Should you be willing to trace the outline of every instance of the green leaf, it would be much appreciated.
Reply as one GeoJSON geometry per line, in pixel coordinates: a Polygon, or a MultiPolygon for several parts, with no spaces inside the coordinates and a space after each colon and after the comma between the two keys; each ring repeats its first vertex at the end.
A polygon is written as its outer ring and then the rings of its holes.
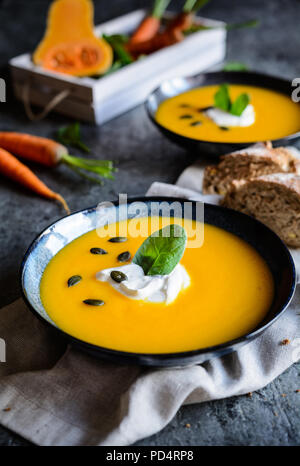
{"type": "Polygon", "coordinates": [[[109,75],[122,68],[123,66],[121,62],[122,61],[116,60],[118,61],[115,61],[109,69],[109,70],[104,73],[104,74],[98,77],[102,78],[101,77],[109,75]]]}
{"type": "Polygon", "coordinates": [[[133,59],[130,54],[126,51],[125,45],[127,41],[125,38],[127,36],[117,35],[107,35],[103,34],[103,39],[110,44],[114,52],[114,61],[118,61],[123,65],[127,65],[132,63],[133,59]]]}
{"type": "Polygon", "coordinates": [[[227,112],[229,111],[231,106],[231,102],[229,92],[229,88],[227,84],[222,84],[217,91],[214,96],[214,103],[215,107],[219,108],[227,112]]]}
{"type": "Polygon", "coordinates": [[[58,130],[57,137],[58,141],[65,145],[70,145],[78,148],[85,152],[90,152],[90,149],[81,141],[80,130],[80,126],[78,122],[75,123],[65,127],[63,127],[58,130]]]}
{"type": "Polygon", "coordinates": [[[185,5],[184,3],[183,11],[186,13],[194,12],[194,13],[200,9],[210,1],[211,0],[186,0],[185,5]]]}
{"type": "Polygon", "coordinates": [[[229,93],[229,88],[228,84],[222,84],[217,91],[214,96],[214,106],[226,112],[228,112],[234,115],[239,116],[241,115],[249,103],[250,101],[250,96],[245,93],[239,95],[236,100],[232,104],[229,93]]]}
{"type": "Polygon", "coordinates": [[[187,238],[186,231],[179,225],[173,224],[165,227],[155,232],[146,239],[140,247],[133,258],[133,262],[143,268],[145,275],[169,275],[182,258],[186,246],[187,238]]]}
{"type": "Polygon", "coordinates": [[[106,40],[117,41],[122,43],[125,44],[129,41],[129,36],[124,34],[118,34],[106,35],[104,34],[103,36],[106,40]]]}
{"type": "Polygon", "coordinates": [[[238,29],[248,28],[251,27],[255,27],[259,25],[259,20],[255,19],[251,20],[250,20],[238,23],[229,23],[224,25],[216,26],[210,26],[202,24],[195,24],[193,25],[188,29],[184,31],[184,35],[189,35],[196,32],[208,30],[219,29],[224,29],[228,31],[238,29]]]}
{"type": "Polygon", "coordinates": [[[240,94],[237,98],[232,104],[230,109],[230,113],[237,116],[240,116],[243,112],[249,103],[250,102],[250,98],[248,94],[244,93],[242,94],[240,94]]]}
{"type": "Polygon", "coordinates": [[[224,71],[247,71],[248,69],[247,65],[243,64],[245,63],[238,62],[232,61],[234,62],[229,62],[224,65],[223,70],[224,71]]]}

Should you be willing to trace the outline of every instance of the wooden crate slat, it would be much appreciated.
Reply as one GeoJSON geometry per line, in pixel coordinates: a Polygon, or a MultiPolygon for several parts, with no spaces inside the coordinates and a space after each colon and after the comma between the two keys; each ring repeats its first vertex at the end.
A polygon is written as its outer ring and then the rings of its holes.
{"type": "MultiPolygon", "coordinates": [[[[67,99],[62,102],[56,107],[56,111],[64,115],[75,118],[78,120],[85,121],[92,123],[96,123],[95,116],[95,111],[92,105],[88,105],[84,102],[68,100],[67,99]]],[[[31,97],[31,104],[44,107],[48,104],[49,100],[49,96],[43,93],[38,91],[40,90],[32,89],[30,97],[31,97]]],[[[14,84],[14,90],[15,94],[18,99],[22,100],[22,96],[23,86],[16,82],[14,84]]]]}
{"type": "Polygon", "coordinates": [[[93,89],[90,84],[91,83],[86,84],[76,78],[75,80],[71,80],[64,76],[60,76],[44,72],[38,72],[31,62],[30,56],[27,54],[22,56],[22,60],[11,61],[11,73],[14,80],[26,82],[30,82],[31,87],[39,86],[54,90],[57,93],[65,89],[69,89],[73,97],[88,102],[93,102],[93,89]]]}

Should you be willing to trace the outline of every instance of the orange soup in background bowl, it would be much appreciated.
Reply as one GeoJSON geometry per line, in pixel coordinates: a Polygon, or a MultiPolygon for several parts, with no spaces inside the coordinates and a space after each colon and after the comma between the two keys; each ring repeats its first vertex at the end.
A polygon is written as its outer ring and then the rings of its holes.
{"type": "Polygon", "coordinates": [[[300,104],[293,101],[292,96],[293,87],[289,81],[257,73],[247,72],[217,72],[201,74],[197,76],[188,78],[177,78],[164,82],[154,91],[150,94],[145,104],[148,114],[157,127],[170,139],[184,147],[201,151],[201,155],[213,155],[218,156],[256,142],[270,140],[277,146],[298,139],[300,135],[300,104]],[[216,93],[226,85],[230,103],[219,93],[216,101],[216,93]],[[239,105],[245,96],[249,98],[244,107],[239,105]],[[252,112],[249,119],[245,118],[248,111],[252,112]]]}

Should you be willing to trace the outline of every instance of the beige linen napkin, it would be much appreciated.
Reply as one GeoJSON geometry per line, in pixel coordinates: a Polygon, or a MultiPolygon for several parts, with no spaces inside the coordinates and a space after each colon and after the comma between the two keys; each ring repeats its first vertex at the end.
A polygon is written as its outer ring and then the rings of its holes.
{"type": "MultiPolygon", "coordinates": [[[[0,362],[0,423],[38,445],[105,445],[114,446],[129,445],[162,429],[174,416],[181,405],[201,402],[239,395],[254,391],[265,386],[300,358],[300,318],[299,314],[300,294],[299,288],[287,312],[259,338],[231,354],[199,365],[173,369],[155,369],[115,365],[94,358],[66,345],[28,311],[21,299],[0,310],[0,337],[6,341],[6,362],[0,362]],[[291,342],[286,345],[281,344],[286,338],[291,342]]],[[[187,183],[188,189],[154,182],[148,194],[168,195],[200,199],[202,195],[189,189],[197,189],[199,167],[194,167],[191,172],[187,171],[179,178],[179,185],[187,183]]]]}

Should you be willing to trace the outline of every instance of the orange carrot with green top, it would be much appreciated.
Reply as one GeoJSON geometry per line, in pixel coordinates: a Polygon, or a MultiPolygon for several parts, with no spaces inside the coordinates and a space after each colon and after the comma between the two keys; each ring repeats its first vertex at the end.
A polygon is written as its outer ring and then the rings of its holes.
{"type": "Polygon", "coordinates": [[[54,192],[50,189],[26,166],[22,163],[10,153],[4,149],[0,148],[0,174],[1,174],[18,183],[33,191],[39,195],[46,198],[59,201],[67,212],[69,215],[70,210],[66,202],[63,197],[59,194],[54,192]]]}
{"type": "Polygon", "coordinates": [[[129,46],[143,42],[152,39],[159,31],[160,26],[162,17],[166,9],[170,2],[170,0],[156,0],[154,4],[153,10],[151,14],[145,17],[136,30],[133,34],[129,41],[129,46]]]}
{"type": "Polygon", "coordinates": [[[11,132],[0,132],[0,147],[5,149],[14,154],[32,161],[48,166],[55,166],[60,162],[63,155],[68,152],[65,146],[49,139],[21,133],[11,132]]]}
{"type": "Polygon", "coordinates": [[[186,0],[182,12],[175,16],[175,17],[169,24],[167,28],[167,32],[175,29],[177,30],[184,31],[192,27],[194,20],[196,12],[211,0],[186,0]]]}
{"type": "Polygon", "coordinates": [[[174,30],[165,31],[161,33],[156,34],[152,39],[142,42],[134,44],[128,45],[127,48],[128,52],[133,56],[137,57],[140,55],[147,55],[166,47],[176,44],[184,39],[184,34],[178,29],[172,29],[174,30]]]}
{"type": "MultiPolygon", "coordinates": [[[[48,166],[53,167],[60,163],[66,164],[83,176],[85,174],[80,171],[83,170],[92,172],[105,178],[113,179],[112,173],[114,170],[112,162],[107,160],[97,160],[71,156],[65,146],[57,142],[47,138],[35,136],[27,134],[12,132],[0,132],[0,147],[22,158],[48,166]]],[[[93,181],[100,182],[101,181],[93,177],[93,181]]]]}
{"type": "Polygon", "coordinates": [[[147,40],[131,41],[127,44],[127,50],[133,57],[137,57],[140,55],[147,55],[166,47],[176,44],[184,39],[184,31],[188,30],[193,24],[196,11],[205,5],[210,0],[186,0],[183,9],[183,11],[174,17],[163,32],[158,32],[153,36],[148,38],[147,40]]]}

